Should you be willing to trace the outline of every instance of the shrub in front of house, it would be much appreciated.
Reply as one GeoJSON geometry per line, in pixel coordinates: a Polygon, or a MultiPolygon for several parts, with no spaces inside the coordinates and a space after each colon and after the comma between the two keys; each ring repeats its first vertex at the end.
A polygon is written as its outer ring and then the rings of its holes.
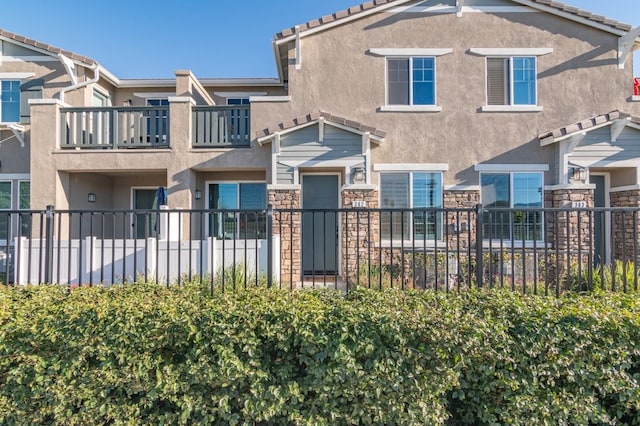
{"type": "Polygon", "coordinates": [[[440,292],[356,290],[345,297],[337,292],[287,292],[260,288],[210,295],[208,289],[193,284],[169,289],[146,283],[121,287],[72,289],[50,286],[0,289],[0,424],[95,424],[112,423],[151,424],[463,424],[636,423],[640,409],[640,304],[632,296],[618,295],[555,298],[533,297],[501,292],[477,292],[450,294],[440,292]]]}

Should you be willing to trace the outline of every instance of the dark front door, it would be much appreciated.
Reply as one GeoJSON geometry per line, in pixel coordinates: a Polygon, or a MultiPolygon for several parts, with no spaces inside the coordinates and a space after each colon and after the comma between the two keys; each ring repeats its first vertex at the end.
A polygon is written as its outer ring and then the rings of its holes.
{"type": "Polygon", "coordinates": [[[302,216],[302,259],[303,275],[337,275],[338,226],[336,210],[339,206],[339,196],[338,191],[339,179],[338,175],[302,175],[302,207],[305,211],[302,216]],[[317,209],[324,209],[324,212],[317,209]],[[306,211],[310,209],[316,211],[306,211]]]}
{"type": "MultiPolygon", "coordinates": [[[[603,211],[596,211],[594,217],[594,264],[599,265],[607,262],[608,257],[606,240],[607,242],[607,217],[608,213],[603,211]]],[[[604,175],[590,175],[590,183],[595,185],[594,198],[594,207],[606,207],[607,203],[606,181],[604,175]]]]}
{"type": "MultiPolygon", "coordinates": [[[[141,239],[156,236],[156,229],[157,215],[149,212],[135,214],[133,226],[134,230],[134,238],[141,239]]],[[[154,208],[154,202],[156,199],[156,189],[134,189],[133,209],[149,210],[154,208]]]]}

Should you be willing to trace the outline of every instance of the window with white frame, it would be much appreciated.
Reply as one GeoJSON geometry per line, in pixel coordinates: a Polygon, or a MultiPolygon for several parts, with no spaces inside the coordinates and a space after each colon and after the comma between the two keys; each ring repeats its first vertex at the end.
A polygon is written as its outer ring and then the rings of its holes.
{"type": "Polygon", "coordinates": [[[249,105],[250,102],[248,97],[243,97],[231,98],[231,97],[226,99],[227,105],[249,105]]]}
{"type": "Polygon", "coordinates": [[[512,57],[490,57],[486,58],[487,75],[487,105],[494,106],[533,106],[537,105],[537,61],[535,56],[516,56],[512,57]]]}
{"type": "Polygon", "coordinates": [[[0,235],[0,240],[7,241],[11,239],[9,223],[11,214],[8,212],[4,212],[12,209],[12,181],[0,181],[0,212],[0,235]]]}
{"type": "Polygon", "coordinates": [[[389,57],[387,60],[387,105],[436,105],[436,61],[435,57],[406,57],[402,58],[394,57],[389,57]]]}
{"type": "Polygon", "coordinates": [[[401,209],[403,210],[382,212],[381,227],[382,238],[389,240],[413,240],[417,241],[438,240],[442,239],[442,212],[431,210],[441,208],[443,204],[442,181],[442,172],[391,172],[380,174],[380,208],[385,209],[401,209]]]}
{"type": "Polygon", "coordinates": [[[93,98],[92,100],[93,106],[98,107],[105,107],[110,105],[110,99],[108,95],[94,89],[93,92],[93,98]]]}
{"type": "Polygon", "coordinates": [[[209,223],[209,235],[217,238],[232,239],[260,239],[266,237],[266,217],[264,213],[256,211],[266,209],[266,184],[251,182],[228,182],[223,183],[209,183],[209,209],[232,210],[228,212],[219,212],[211,215],[209,223]]]}
{"type": "Polygon", "coordinates": [[[0,80],[0,122],[5,123],[15,123],[20,122],[20,112],[21,104],[20,97],[21,93],[20,88],[21,83],[20,80],[0,80]]]}
{"type": "Polygon", "coordinates": [[[167,141],[168,129],[168,109],[169,103],[167,98],[148,98],[146,101],[147,106],[156,107],[158,108],[148,111],[147,120],[147,136],[148,142],[155,143],[164,143],[167,141]]]}
{"type": "Polygon", "coordinates": [[[486,210],[483,219],[483,235],[485,239],[516,241],[543,241],[543,217],[541,209],[543,205],[543,172],[489,172],[480,174],[481,190],[481,203],[486,210]]]}

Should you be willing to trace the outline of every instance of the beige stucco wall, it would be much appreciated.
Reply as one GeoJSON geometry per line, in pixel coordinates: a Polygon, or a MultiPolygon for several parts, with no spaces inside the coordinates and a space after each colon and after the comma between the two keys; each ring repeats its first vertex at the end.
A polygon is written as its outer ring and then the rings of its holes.
{"type": "MultiPolygon", "coordinates": [[[[478,173],[472,169],[475,163],[530,163],[553,164],[553,148],[539,148],[537,134],[615,109],[637,113],[639,104],[627,103],[632,85],[631,58],[623,71],[618,69],[616,57],[618,37],[599,30],[543,13],[512,13],[508,14],[468,13],[459,18],[454,14],[427,15],[414,13],[395,14],[381,13],[305,37],[302,41],[302,68],[289,67],[289,91],[292,101],[286,105],[258,105],[254,112],[254,128],[258,129],[321,109],[386,131],[387,135],[382,145],[371,150],[373,163],[449,163],[449,171],[444,174],[445,184],[478,185],[478,173]],[[554,48],[553,53],[538,58],[538,104],[544,108],[544,112],[524,113],[488,113],[479,111],[485,103],[485,58],[468,53],[469,48],[554,48]],[[367,53],[371,48],[451,48],[454,52],[437,58],[437,104],[443,108],[440,113],[410,112],[379,112],[378,107],[385,105],[385,59],[367,53]]],[[[547,172],[546,184],[555,183],[556,176],[547,172]]]]}

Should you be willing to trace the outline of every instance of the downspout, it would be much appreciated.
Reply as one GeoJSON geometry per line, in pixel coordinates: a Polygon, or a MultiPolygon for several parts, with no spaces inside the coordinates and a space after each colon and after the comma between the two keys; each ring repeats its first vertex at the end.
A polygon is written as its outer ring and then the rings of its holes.
{"type": "MultiPolygon", "coordinates": [[[[86,68],[93,70],[94,72],[94,76],[91,80],[87,80],[83,82],[79,83],[71,84],[73,85],[63,88],[58,94],[60,101],[64,102],[64,96],[66,92],[78,89],[89,85],[98,82],[100,75],[99,65],[98,62],[94,62],[92,66],[86,68]]],[[[72,74],[71,70],[67,68],[67,70],[73,82],[75,78],[72,74]]],[[[61,62],[66,63],[61,57],[61,62]]]]}

